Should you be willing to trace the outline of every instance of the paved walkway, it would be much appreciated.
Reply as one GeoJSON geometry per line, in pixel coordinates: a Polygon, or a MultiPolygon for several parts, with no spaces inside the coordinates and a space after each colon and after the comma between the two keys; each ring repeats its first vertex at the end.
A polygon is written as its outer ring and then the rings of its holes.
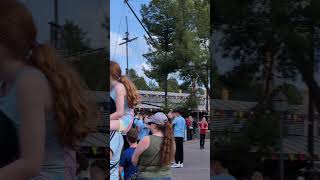
{"type": "Polygon", "coordinates": [[[176,180],[209,180],[210,178],[210,139],[206,139],[205,145],[205,149],[204,150],[200,150],[199,140],[196,140],[184,142],[184,168],[172,168],[173,175],[173,179],[176,180]]]}

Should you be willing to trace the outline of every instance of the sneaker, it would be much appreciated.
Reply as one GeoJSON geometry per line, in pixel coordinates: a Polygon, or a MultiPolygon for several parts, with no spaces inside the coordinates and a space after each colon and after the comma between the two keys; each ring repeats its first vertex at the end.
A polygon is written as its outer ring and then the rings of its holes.
{"type": "Polygon", "coordinates": [[[180,168],[183,168],[183,163],[181,163],[180,166],[180,168]]]}
{"type": "Polygon", "coordinates": [[[180,164],[174,163],[175,164],[171,165],[172,168],[176,168],[180,167],[180,164]]]}

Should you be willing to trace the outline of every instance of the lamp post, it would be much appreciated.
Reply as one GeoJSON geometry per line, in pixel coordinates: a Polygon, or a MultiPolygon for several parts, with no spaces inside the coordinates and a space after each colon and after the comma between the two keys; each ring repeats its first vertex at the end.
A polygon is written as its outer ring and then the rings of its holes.
{"type": "Polygon", "coordinates": [[[279,165],[280,167],[280,180],[284,180],[284,169],[283,150],[283,122],[285,118],[284,119],[284,114],[288,109],[288,98],[281,92],[279,92],[272,98],[274,110],[280,113],[279,122],[279,129],[280,141],[279,139],[280,155],[279,165]]]}

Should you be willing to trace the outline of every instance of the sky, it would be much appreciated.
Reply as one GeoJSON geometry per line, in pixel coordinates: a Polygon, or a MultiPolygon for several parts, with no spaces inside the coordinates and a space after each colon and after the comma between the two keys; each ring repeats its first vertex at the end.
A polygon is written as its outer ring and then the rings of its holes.
{"type": "MultiPolygon", "coordinates": [[[[123,74],[125,73],[126,65],[126,50],[125,45],[119,46],[125,36],[126,28],[126,15],[128,20],[129,35],[129,39],[136,37],[138,37],[138,39],[129,43],[128,51],[129,57],[129,68],[133,68],[137,71],[138,75],[143,77],[148,81],[152,81],[144,75],[143,71],[143,67],[148,69],[147,61],[142,55],[148,52],[149,47],[146,42],[144,38],[146,34],[142,27],[139,23],[123,0],[110,0],[110,58],[115,61],[119,63],[122,69],[123,74]]],[[[141,20],[140,9],[142,4],[147,4],[152,0],[130,0],[129,2],[139,18],[141,20]]]]}
{"type": "MultiPolygon", "coordinates": [[[[86,32],[87,32],[87,36],[90,40],[90,46],[93,48],[101,48],[106,46],[107,42],[107,30],[103,29],[101,25],[105,21],[105,17],[107,5],[107,0],[58,0],[59,8],[59,24],[64,23],[66,19],[71,20],[79,26],[86,32]]],[[[44,42],[50,40],[50,27],[48,22],[53,21],[53,0],[21,0],[31,11],[33,15],[35,21],[38,28],[38,42],[44,42]]]]}

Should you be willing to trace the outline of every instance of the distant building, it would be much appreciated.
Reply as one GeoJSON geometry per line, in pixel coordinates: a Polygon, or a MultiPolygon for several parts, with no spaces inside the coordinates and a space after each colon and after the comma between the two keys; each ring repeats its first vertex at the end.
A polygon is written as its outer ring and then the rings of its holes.
{"type": "MultiPolygon", "coordinates": [[[[164,104],[165,92],[159,91],[139,91],[141,98],[141,104],[136,108],[140,108],[146,105],[154,106],[155,109],[160,109],[164,107],[164,104]]],[[[190,94],[188,93],[180,93],[168,92],[167,97],[169,102],[176,105],[179,105],[187,100],[190,94]]],[[[206,97],[207,96],[198,94],[197,96],[199,100],[199,104],[197,108],[195,109],[193,109],[193,111],[197,111],[204,112],[206,111],[206,97]]],[[[210,111],[210,101],[208,107],[210,111]]]]}

